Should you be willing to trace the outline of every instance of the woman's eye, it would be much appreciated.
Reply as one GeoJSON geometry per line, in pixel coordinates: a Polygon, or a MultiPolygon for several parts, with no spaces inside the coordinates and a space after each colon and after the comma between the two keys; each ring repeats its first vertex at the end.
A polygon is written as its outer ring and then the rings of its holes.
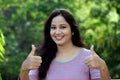
{"type": "Polygon", "coordinates": [[[51,29],[56,29],[56,27],[52,26],[51,25],[51,29]]]}
{"type": "Polygon", "coordinates": [[[65,26],[61,26],[61,29],[65,29],[67,27],[65,26]]]}

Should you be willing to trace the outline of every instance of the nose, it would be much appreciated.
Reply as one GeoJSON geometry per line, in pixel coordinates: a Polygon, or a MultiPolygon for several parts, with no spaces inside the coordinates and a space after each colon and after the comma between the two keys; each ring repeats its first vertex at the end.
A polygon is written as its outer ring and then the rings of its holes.
{"type": "Polygon", "coordinates": [[[60,29],[56,29],[55,33],[58,34],[62,33],[61,32],[61,30],[60,29]]]}

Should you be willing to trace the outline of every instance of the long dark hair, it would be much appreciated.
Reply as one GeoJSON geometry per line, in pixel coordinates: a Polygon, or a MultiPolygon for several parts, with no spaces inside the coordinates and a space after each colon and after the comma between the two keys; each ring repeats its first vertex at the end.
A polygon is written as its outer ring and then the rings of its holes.
{"type": "Polygon", "coordinates": [[[80,32],[77,24],[74,18],[70,12],[64,9],[58,9],[54,11],[49,15],[49,16],[45,23],[44,28],[44,40],[43,45],[39,48],[38,53],[38,55],[42,57],[42,63],[40,67],[39,68],[39,73],[38,75],[40,80],[44,79],[46,77],[47,73],[47,72],[52,61],[56,56],[57,49],[57,45],[56,44],[52,39],[50,35],[50,30],[51,22],[53,18],[59,15],[63,16],[70,26],[71,29],[74,34],[73,36],[72,34],[72,43],[76,46],[80,47],[84,47],[84,45],[80,36],[80,32]]]}

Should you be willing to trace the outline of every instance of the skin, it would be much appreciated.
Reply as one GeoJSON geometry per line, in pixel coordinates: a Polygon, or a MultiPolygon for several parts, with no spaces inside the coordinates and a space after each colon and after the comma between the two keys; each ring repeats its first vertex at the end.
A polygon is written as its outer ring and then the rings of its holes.
{"type": "MultiPolygon", "coordinates": [[[[74,45],[73,46],[72,39],[71,40],[72,36],[73,35],[75,34],[71,31],[70,26],[66,21],[61,15],[57,15],[59,16],[54,17],[52,21],[51,26],[50,33],[51,37],[53,40],[57,45],[58,50],[57,53],[55,60],[62,62],[65,62],[71,60],[75,57],[77,56],[79,50],[80,52],[81,48],[74,45]]],[[[29,80],[28,74],[29,72],[29,70],[40,68],[38,67],[41,65],[42,61],[40,56],[35,56],[35,51],[36,49],[34,45],[32,45],[32,49],[28,56],[23,63],[21,68],[20,75],[20,79],[23,80],[29,80]]],[[[86,56],[85,62],[86,64],[89,68],[100,69],[101,77],[102,79],[100,80],[110,80],[107,67],[105,62],[98,56],[94,50],[93,46],[91,46],[90,51],[91,51],[91,55],[87,57],[86,56]]]]}
{"type": "Polygon", "coordinates": [[[98,69],[100,70],[101,78],[101,80],[110,80],[109,73],[107,66],[103,59],[98,56],[94,49],[94,48],[93,44],[90,49],[91,53],[91,55],[85,58],[87,59],[85,60],[86,66],[87,64],[89,68],[98,69]]]}
{"type": "Polygon", "coordinates": [[[58,61],[63,62],[69,61],[70,60],[74,58],[77,54],[77,53],[80,49],[80,47],[78,47],[74,45],[73,45],[72,41],[72,37],[73,33],[71,30],[70,26],[66,21],[60,14],[59,16],[57,16],[54,18],[53,19],[51,23],[51,27],[50,34],[53,40],[57,45],[58,51],[55,59],[58,61]]]}
{"type": "Polygon", "coordinates": [[[70,26],[60,14],[59,16],[58,16],[54,18],[53,19],[51,25],[51,27],[50,34],[54,42],[59,46],[63,46],[63,43],[65,45],[66,44],[70,44],[68,43],[72,44],[71,37],[72,39],[72,30],[71,32],[70,26]]]}
{"type": "Polygon", "coordinates": [[[33,44],[32,46],[32,50],[31,51],[23,63],[21,68],[20,75],[20,79],[23,80],[29,80],[28,74],[29,72],[29,70],[40,68],[38,67],[41,65],[42,61],[40,56],[36,56],[34,55],[36,50],[36,48],[33,44]]]}

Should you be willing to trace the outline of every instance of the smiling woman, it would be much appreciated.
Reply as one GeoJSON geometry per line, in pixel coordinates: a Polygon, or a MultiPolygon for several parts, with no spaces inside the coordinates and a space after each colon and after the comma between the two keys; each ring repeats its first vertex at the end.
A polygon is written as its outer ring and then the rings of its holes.
{"type": "Polygon", "coordinates": [[[60,15],[54,18],[53,19],[51,23],[51,27],[50,32],[51,37],[56,44],[58,45],[62,45],[66,44],[70,42],[72,45],[72,40],[71,42],[72,38],[72,32],[70,26],[66,21],[64,18],[65,17],[63,17],[60,15]]]}
{"type": "Polygon", "coordinates": [[[93,46],[91,46],[90,50],[85,48],[85,47],[80,36],[79,29],[77,24],[74,18],[71,13],[67,10],[63,9],[59,9],[54,11],[49,15],[49,16],[45,23],[44,28],[44,41],[42,46],[38,48],[38,56],[34,55],[36,50],[35,46],[33,45],[32,44],[32,49],[30,53],[23,63],[21,68],[20,75],[20,79],[23,80],[65,80],[110,80],[108,70],[106,64],[103,59],[102,59],[98,56],[94,50],[93,46]]]}

